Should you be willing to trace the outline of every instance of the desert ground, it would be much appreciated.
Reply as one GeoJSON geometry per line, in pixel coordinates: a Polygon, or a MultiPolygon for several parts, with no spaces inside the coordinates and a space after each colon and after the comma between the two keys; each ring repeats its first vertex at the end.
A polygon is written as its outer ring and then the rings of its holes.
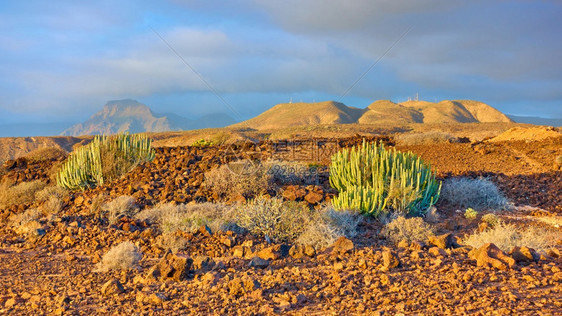
{"type": "Polygon", "coordinates": [[[390,127],[330,125],[279,130],[224,129],[149,134],[157,151],[153,161],[141,164],[123,176],[96,188],[70,191],[56,188],[55,174],[75,144],[86,144],[91,138],[50,139],[40,146],[23,146],[31,140],[10,138],[12,151],[0,169],[0,279],[0,313],[19,315],[124,315],[230,314],[237,315],[560,315],[562,306],[562,135],[559,129],[508,123],[471,123],[390,127]],[[374,218],[350,213],[346,229],[321,235],[311,222],[307,236],[301,227],[286,226],[285,230],[299,230],[300,238],[271,238],[266,234],[235,226],[225,226],[226,213],[241,217],[260,206],[288,205],[304,212],[323,212],[337,193],[329,183],[330,156],[343,148],[361,144],[363,140],[379,142],[403,152],[411,151],[430,164],[443,184],[440,200],[424,218],[374,218]],[[259,172],[269,165],[269,178],[259,172]],[[242,164],[247,161],[261,162],[260,166],[242,164]],[[458,187],[466,179],[468,187],[458,187]]]}

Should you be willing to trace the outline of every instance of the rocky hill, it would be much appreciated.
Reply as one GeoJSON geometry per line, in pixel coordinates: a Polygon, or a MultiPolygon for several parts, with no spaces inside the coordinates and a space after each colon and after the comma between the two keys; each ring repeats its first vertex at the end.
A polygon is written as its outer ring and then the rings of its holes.
{"type": "Polygon", "coordinates": [[[72,136],[102,134],[112,134],[126,132],[134,133],[145,132],[160,132],[186,130],[225,126],[234,123],[234,119],[224,114],[210,114],[196,120],[186,118],[173,114],[158,115],[152,112],[148,106],[131,99],[109,101],[102,110],[94,114],[85,122],[74,125],[63,132],[62,135],[72,136]]]}
{"type": "Polygon", "coordinates": [[[509,117],[485,103],[469,100],[446,100],[436,103],[424,101],[409,101],[402,103],[397,103],[387,100],[379,100],[374,102],[365,109],[350,107],[338,102],[331,101],[312,103],[289,103],[279,104],[252,119],[233,125],[237,127],[248,127],[260,130],[275,129],[297,126],[323,124],[348,124],[352,123],[365,124],[381,124],[398,125],[416,123],[430,123],[434,124],[451,123],[498,122],[513,122],[509,117]]]}
{"type": "Polygon", "coordinates": [[[249,127],[259,129],[273,129],[306,125],[331,124],[345,124],[354,123],[363,112],[362,109],[347,106],[342,103],[331,101],[308,103],[304,102],[292,103],[284,103],[276,105],[270,109],[255,117],[246,121],[233,125],[235,127],[249,127]]]}

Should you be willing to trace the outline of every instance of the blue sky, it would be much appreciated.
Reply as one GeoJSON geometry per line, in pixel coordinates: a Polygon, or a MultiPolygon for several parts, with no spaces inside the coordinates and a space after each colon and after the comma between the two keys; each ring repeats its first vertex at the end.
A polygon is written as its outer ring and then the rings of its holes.
{"type": "Polygon", "coordinates": [[[2,1],[0,7],[0,124],[34,122],[75,122],[84,120],[97,111],[109,100],[132,98],[147,104],[156,112],[173,112],[190,118],[213,112],[224,112],[239,120],[250,118],[280,102],[338,100],[350,106],[363,107],[380,98],[400,102],[419,93],[420,99],[431,101],[446,99],[472,99],[485,102],[506,113],[547,117],[562,117],[562,6],[559,1],[457,1],[291,0],[279,1],[245,0],[223,1],[126,1],[2,1]],[[340,97],[410,27],[412,28],[344,98],[340,97]],[[158,36],[153,29],[173,47],[227,103],[218,98],[208,87],[158,36]]]}

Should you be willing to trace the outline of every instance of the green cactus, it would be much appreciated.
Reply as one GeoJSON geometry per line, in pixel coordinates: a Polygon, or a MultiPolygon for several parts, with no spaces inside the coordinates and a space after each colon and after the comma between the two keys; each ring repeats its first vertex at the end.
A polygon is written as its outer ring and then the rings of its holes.
{"type": "Polygon", "coordinates": [[[363,141],[362,145],[349,149],[345,149],[333,155],[330,170],[330,184],[340,192],[331,202],[336,209],[355,209],[367,214],[377,217],[390,210],[418,215],[424,214],[432,206],[437,202],[442,184],[436,180],[429,164],[425,164],[421,159],[411,152],[404,153],[394,150],[386,150],[382,144],[370,143],[363,141]]]}
{"type": "Polygon", "coordinates": [[[104,181],[127,172],[139,163],[152,161],[155,155],[155,151],[151,146],[151,140],[144,135],[140,134],[121,134],[113,136],[96,136],[90,144],[81,147],[72,152],[62,166],[57,175],[56,179],[59,186],[73,190],[81,189],[82,190],[104,184],[104,181]]]}

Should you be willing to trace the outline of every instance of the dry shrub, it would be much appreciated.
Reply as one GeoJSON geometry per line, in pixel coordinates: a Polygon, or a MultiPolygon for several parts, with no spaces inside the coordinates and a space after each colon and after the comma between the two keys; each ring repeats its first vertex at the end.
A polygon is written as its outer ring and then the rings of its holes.
{"type": "Polygon", "coordinates": [[[513,247],[517,246],[521,247],[525,246],[536,250],[543,253],[549,248],[553,247],[562,236],[561,231],[552,231],[542,228],[534,226],[530,226],[523,228],[516,225],[499,221],[494,227],[480,232],[476,231],[471,235],[465,236],[464,243],[474,248],[478,248],[487,243],[492,243],[505,252],[509,252],[513,247]]]}
{"type": "Polygon", "coordinates": [[[363,220],[363,216],[356,212],[348,211],[337,211],[331,208],[324,208],[315,215],[312,215],[312,219],[311,219],[301,235],[297,238],[296,242],[297,244],[313,246],[316,249],[323,249],[333,244],[339,237],[344,236],[348,238],[352,238],[356,236],[357,232],[357,227],[363,220]]]}
{"type": "Polygon", "coordinates": [[[441,199],[448,203],[461,209],[472,208],[479,211],[484,210],[500,210],[508,208],[508,201],[493,182],[483,178],[473,179],[463,177],[459,178],[451,178],[444,180],[441,192],[441,199]]]}
{"type": "Polygon", "coordinates": [[[221,146],[219,145],[223,145],[231,138],[231,134],[223,131],[217,133],[212,136],[211,141],[212,143],[221,146]]]}
{"type": "Polygon", "coordinates": [[[406,218],[401,215],[386,225],[380,233],[393,243],[396,244],[404,240],[410,243],[414,241],[425,242],[429,236],[434,235],[435,231],[433,226],[425,222],[422,218],[418,217],[406,218]]]}
{"type": "Polygon", "coordinates": [[[398,144],[407,146],[410,145],[426,145],[440,143],[451,143],[458,142],[457,138],[451,134],[445,132],[439,131],[432,131],[428,132],[420,133],[402,134],[398,134],[395,138],[398,144]]]}
{"type": "Polygon", "coordinates": [[[158,236],[155,240],[155,245],[160,248],[164,250],[170,250],[174,253],[176,253],[180,250],[184,250],[190,242],[185,237],[180,234],[174,233],[165,233],[158,236]]]}
{"type": "Polygon", "coordinates": [[[142,257],[142,255],[137,247],[131,241],[126,241],[112,247],[102,258],[102,259],[96,266],[95,272],[105,272],[110,270],[127,269],[134,267],[138,263],[142,257]]]}
{"type": "Polygon", "coordinates": [[[46,215],[59,213],[62,210],[64,198],[68,197],[68,192],[66,189],[56,186],[46,186],[43,190],[36,192],[35,197],[37,202],[44,202],[41,208],[44,214],[46,215]]]}
{"type": "Polygon", "coordinates": [[[497,215],[490,213],[489,213],[482,216],[481,221],[486,223],[488,226],[493,227],[497,225],[500,221],[500,220],[497,215]]]}
{"type": "Polygon", "coordinates": [[[233,220],[241,227],[246,229],[252,233],[258,235],[264,235],[273,240],[284,242],[291,242],[296,240],[310,223],[313,217],[309,208],[304,204],[291,201],[284,201],[279,198],[266,198],[261,196],[243,205],[239,205],[234,209],[233,216],[233,220]]]}
{"type": "Polygon", "coordinates": [[[41,202],[49,200],[51,197],[55,197],[61,200],[64,200],[69,194],[67,190],[63,188],[56,186],[46,186],[40,191],[36,192],[35,197],[36,201],[41,202]]]}
{"type": "Polygon", "coordinates": [[[229,220],[229,216],[230,208],[226,205],[215,203],[184,204],[176,205],[172,203],[167,203],[158,205],[153,208],[144,210],[136,215],[136,219],[147,220],[159,224],[161,230],[164,234],[169,233],[173,233],[177,231],[194,232],[204,225],[208,226],[213,232],[220,231],[224,231],[230,229],[229,220]]]}
{"type": "Polygon", "coordinates": [[[211,170],[205,173],[205,185],[212,193],[217,195],[219,199],[223,199],[227,200],[236,198],[242,196],[247,199],[255,197],[266,192],[272,185],[272,181],[271,177],[260,163],[247,160],[230,163],[211,170]]]}
{"type": "Polygon", "coordinates": [[[108,197],[107,194],[103,193],[97,195],[92,198],[92,200],[90,208],[90,214],[91,214],[97,217],[102,217],[102,214],[104,206],[107,201],[108,197]]]}
{"type": "Polygon", "coordinates": [[[36,149],[24,156],[26,160],[32,163],[35,163],[47,161],[53,161],[66,158],[68,154],[65,150],[55,147],[46,147],[42,148],[36,149]]]}
{"type": "Polygon", "coordinates": [[[103,205],[102,210],[106,215],[108,219],[110,224],[116,224],[120,217],[124,216],[133,217],[137,213],[138,209],[135,203],[135,199],[130,196],[121,196],[103,205]]]}
{"type": "Polygon", "coordinates": [[[9,219],[9,222],[12,227],[16,227],[23,226],[32,221],[40,219],[42,215],[42,213],[39,209],[35,208],[30,208],[32,209],[28,209],[21,213],[11,215],[9,219]]]}
{"type": "Polygon", "coordinates": [[[35,203],[35,194],[39,191],[43,189],[46,185],[45,183],[39,180],[28,182],[23,182],[13,186],[6,182],[0,183],[0,208],[7,208],[15,205],[30,204],[35,203]]]}

